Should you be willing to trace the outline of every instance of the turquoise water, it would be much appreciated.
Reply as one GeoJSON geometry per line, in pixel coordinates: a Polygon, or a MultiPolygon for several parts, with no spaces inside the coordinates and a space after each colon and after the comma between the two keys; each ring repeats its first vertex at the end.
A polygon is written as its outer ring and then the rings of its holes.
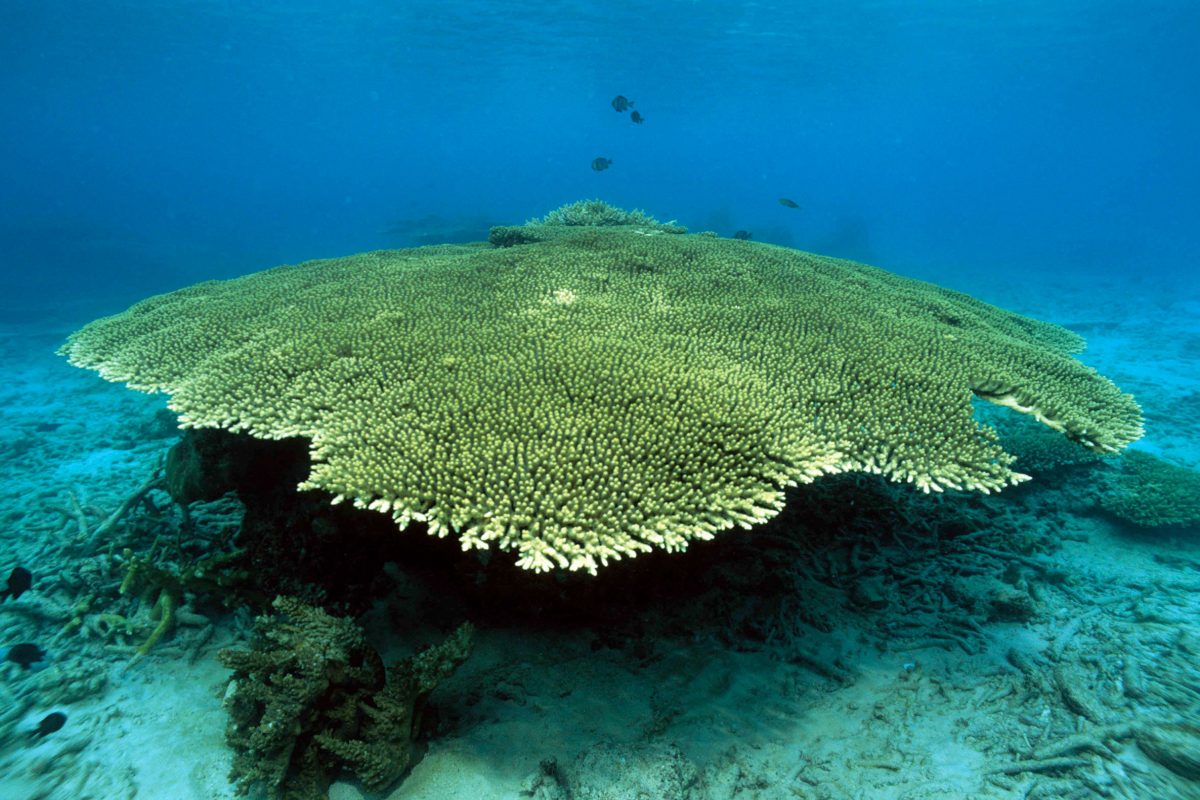
{"type": "MultiPolygon", "coordinates": [[[[465,620],[475,624],[473,652],[434,692],[408,757],[408,735],[391,737],[386,758],[408,764],[380,785],[331,765],[308,797],[749,800],[872,798],[1200,798],[1200,501],[1200,147],[1200,100],[1194,64],[1200,4],[1185,2],[392,2],[78,2],[9,0],[0,9],[0,276],[0,593],[14,568],[29,569],[33,586],[0,604],[0,798],[233,798],[236,780],[238,688],[253,682],[227,653],[257,647],[255,620],[281,592],[348,619],[388,664],[448,639],[465,620]],[[55,354],[72,330],[157,293],[291,263],[374,250],[485,241],[492,225],[515,225],[588,197],[703,231],[851,259],[967,292],[994,305],[1071,328],[1089,342],[1079,358],[1138,399],[1147,425],[1134,458],[1046,460],[1020,427],[1000,431],[1034,480],[996,495],[926,495],[873,476],[836,476],[792,492],[779,519],[668,555],[657,553],[590,576],[530,575],[413,530],[396,537],[387,519],[291,492],[306,473],[290,450],[231,458],[261,482],[178,506],[161,480],[162,459],[181,437],[164,399],[105,382],[55,354]],[[1177,516],[1150,524],[1122,515],[1120,501],[1149,464],[1160,470],[1137,490],[1177,516]]],[[[570,305],[575,293],[556,289],[543,305],[570,305]]]]}

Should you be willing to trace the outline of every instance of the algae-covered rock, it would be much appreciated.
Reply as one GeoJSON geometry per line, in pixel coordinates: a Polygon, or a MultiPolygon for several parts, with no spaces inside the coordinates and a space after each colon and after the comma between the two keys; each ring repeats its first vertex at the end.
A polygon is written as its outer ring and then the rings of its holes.
{"type": "Polygon", "coordinates": [[[435,535],[456,534],[465,548],[513,550],[522,568],[588,570],[655,548],[674,551],[733,527],[757,525],[780,512],[787,487],[838,472],[877,472],[927,491],[949,488],[990,492],[1026,479],[988,427],[972,416],[975,397],[1031,416],[1073,442],[1099,452],[1117,451],[1142,434],[1141,410],[1130,396],[1072,357],[1084,341],[1070,331],[1001,310],[964,295],[853,262],[753,242],[700,236],[592,201],[494,238],[501,248],[440,247],[378,252],[282,267],[228,281],[212,281],[153,298],[74,332],[62,350],[73,363],[142,391],[167,393],[184,426],[244,431],[263,439],[303,438],[311,443],[312,469],[303,485],[388,515],[402,528],[420,521],[435,535]]]}
{"type": "Polygon", "coordinates": [[[352,620],[331,615],[290,598],[280,597],[273,604],[278,614],[259,617],[250,650],[224,650],[218,655],[222,663],[234,671],[226,702],[231,717],[225,737],[235,753],[231,776],[243,795],[259,784],[286,800],[322,800],[339,771],[350,771],[371,790],[383,790],[407,771],[417,759],[415,739],[428,694],[468,656],[473,628],[465,623],[446,642],[385,669],[377,652],[366,643],[362,631],[352,620]]]}

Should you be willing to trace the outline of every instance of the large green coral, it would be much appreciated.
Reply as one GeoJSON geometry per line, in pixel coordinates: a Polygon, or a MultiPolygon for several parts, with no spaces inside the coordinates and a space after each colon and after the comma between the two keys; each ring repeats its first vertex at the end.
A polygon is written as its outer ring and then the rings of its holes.
{"type": "Polygon", "coordinates": [[[1023,411],[1097,452],[1118,450],[1142,434],[1141,413],[1133,399],[1071,356],[1084,342],[1066,329],[1002,311],[968,296],[851,262],[750,242],[674,233],[652,226],[530,226],[497,230],[496,249],[451,246],[370,253],[285,267],[154,297],[75,332],[62,349],[71,362],[142,391],[167,393],[185,425],[245,431],[262,438],[307,437],[314,463],[304,488],[319,488],[394,517],[400,527],[422,520],[436,536],[456,532],[465,547],[516,550],[522,567],[588,569],[659,546],[672,551],[736,525],[751,526],[779,513],[787,486],[836,472],[869,470],[928,489],[996,490],[1023,479],[991,431],[972,417],[973,396],[1023,411]]]}

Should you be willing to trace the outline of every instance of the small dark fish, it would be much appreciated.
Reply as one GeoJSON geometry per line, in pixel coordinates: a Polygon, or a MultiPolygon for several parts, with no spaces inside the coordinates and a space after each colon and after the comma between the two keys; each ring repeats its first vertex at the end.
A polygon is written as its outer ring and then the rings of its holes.
{"type": "Polygon", "coordinates": [[[27,670],[32,668],[33,664],[44,661],[46,657],[46,653],[40,649],[37,645],[30,643],[21,643],[10,648],[5,656],[6,660],[11,661],[20,665],[27,670]]]}
{"type": "Polygon", "coordinates": [[[622,95],[618,95],[610,102],[615,111],[619,113],[623,113],[634,106],[634,102],[622,95]]]}
{"type": "Polygon", "coordinates": [[[752,239],[752,233],[748,231],[744,230],[737,230],[733,236],[734,239],[739,240],[747,241],[752,239]]]}
{"type": "Polygon", "coordinates": [[[59,730],[64,726],[67,719],[66,715],[60,712],[53,712],[44,717],[32,733],[33,738],[43,737],[59,730]]]}
{"type": "Polygon", "coordinates": [[[631,121],[636,124],[642,124],[644,121],[644,117],[636,110],[631,112],[630,117],[631,121]]]}
{"type": "Polygon", "coordinates": [[[36,425],[34,429],[37,432],[52,432],[57,430],[64,423],[56,422],[41,422],[36,425]]]}
{"type": "Polygon", "coordinates": [[[786,207],[795,209],[799,209],[800,205],[794,201],[788,198],[779,198],[779,204],[786,207]]]}
{"type": "Polygon", "coordinates": [[[0,601],[5,601],[11,597],[14,600],[18,599],[23,593],[31,588],[32,582],[32,575],[27,569],[18,566],[12,570],[7,582],[7,586],[5,590],[0,592],[0,601]]]}
{"type": "Polygon", "coordinates": [[[596,172],[607,170],[612,163],[612,160],[604,157],[596,157],[591,163],[591,168],[596,172]]]}

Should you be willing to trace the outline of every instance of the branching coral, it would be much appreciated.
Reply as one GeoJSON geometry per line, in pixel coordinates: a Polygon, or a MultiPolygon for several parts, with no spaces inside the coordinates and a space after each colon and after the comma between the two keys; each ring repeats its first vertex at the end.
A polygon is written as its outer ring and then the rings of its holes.
{"type": "Polygon", "coordinates": [[[1125,454],[1122,459],[1123,472],[1118,481],[1118,489],[1103,496],[1100,504],[1106,511],[1132,524],[1144,527],[1177,526],[1200,526],[1200,472],[1172,464],[1144,451],[1134,450],[1125,454]]]}
{"type": "Polygon", "coordinates": [[[243,794],[260,783],[286,800],[324,799],[327,787],[341,769],[350,770],[371,790],[385,789],[411,767],[416,758],[414,739],[428,694],[468,656],[473,629],[465,623],[446,642],[385,670],[379,656],[366,642],[361,630],[351,619],[335,617],[291,598],[279,597],[273,604],[277,614],[259,617],[251,650],[223,650],[218,658],[235,672],[226,701],[231,717],[226,738],[235,752],[232,776],[243,794]]]}
{"type": "MultiPolygon", "coordinates": [[[[539,220],[530,220],[529,225],[596,226],[635,226],[658,227],[662,225],[653,217],[638,209],[628,211],[611,205],[598,199],[579,201],[563,206],[547,214],[539,220]]],[[[686,230],[675,226],[680,234],[686,230]]]]}
{"type": "Polygon", "coordinates": [[[490,229],[489,241],[494,245],[502,247],[553,241],[569,237],[578,232],[580,228],[624,228],[643,235],[684,234],[688,230],[672,221],[663,224],[641,210],[628,211],[610,205],[598,199],[580,201],[566,205],[551,212],[539,220],[531,220],[522,226],[496,226],[490,229]]]}
{"type": "MultiPolygon", "coordinates": [[[[175,568],[169,568],[158,563],[155,557],[156,549],[153,545],[146,555],[140,557],[127,548],[123,555],[126,572],[119,589],[121,595],[138,595],[144,607],[149,607],[149,617],[155,623],[147,638],[135,651],[135,658],[145,656],[175,624],[177,612],[188,592],[197,593],[221,601],[229,601],[233,586],[247,584],[246,572],[235,565],[241,553],[237,551],[213,553],[175,568]]],[[[125,622],[126,631],[131,623],[125,622]]]]}

